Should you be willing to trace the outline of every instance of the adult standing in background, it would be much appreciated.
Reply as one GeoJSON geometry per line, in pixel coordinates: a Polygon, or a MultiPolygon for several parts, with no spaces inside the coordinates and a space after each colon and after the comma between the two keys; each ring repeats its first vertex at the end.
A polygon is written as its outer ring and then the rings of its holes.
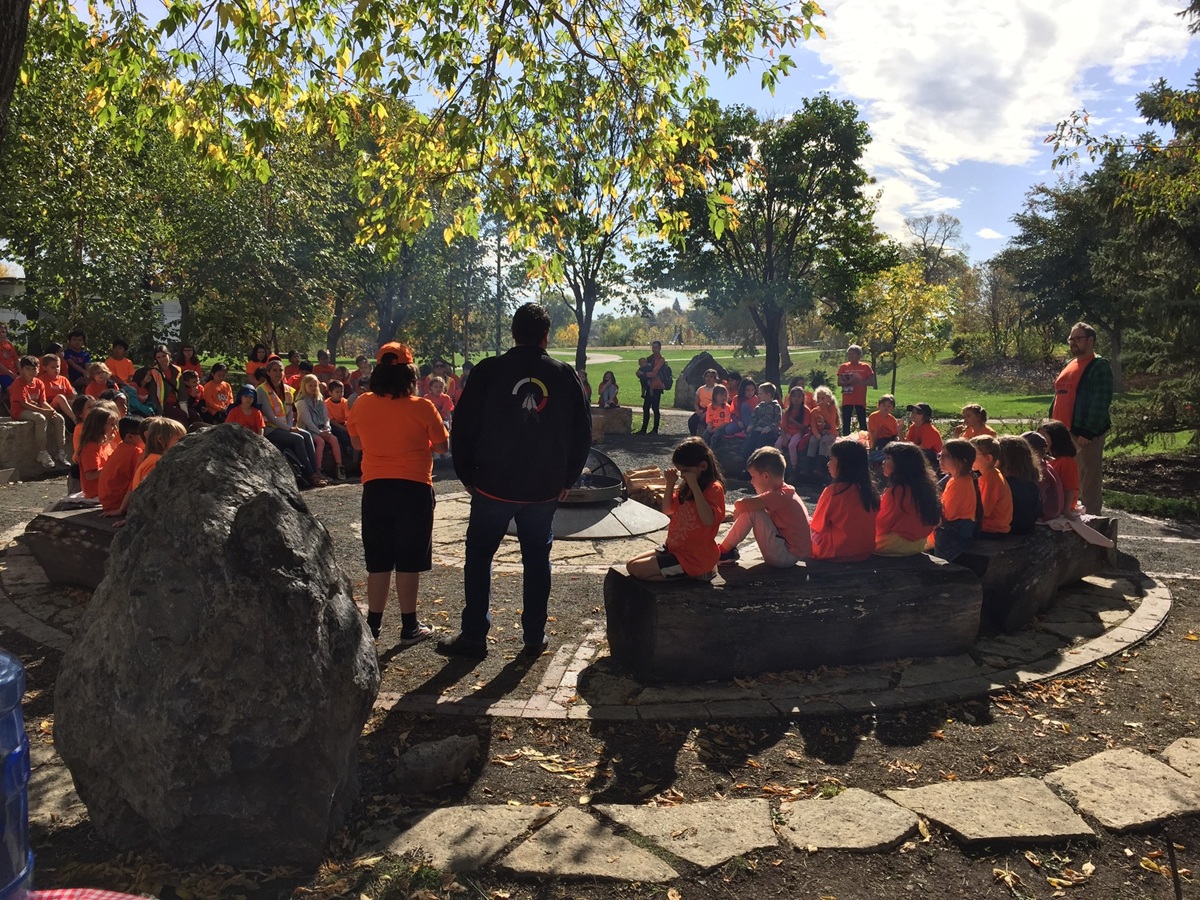
{"type": "Polygon", "coordinates": [[[447,656],[486,657],[490,617],[492,560],[511,522],[515,519],[523,566],[523,656],[536,659],[547,647],[545,628],[551,580],[552,521],[560,499],[577,480],[586,461],[591,441],[590,413],[579,382],[572,368],[546,354],[550,320],[545,308],[530,302],[517,309],[510,324],[515,346],[501,356],[485,359],[476,364],[463,390],[453,418],[451,441],[455,471],[472,497],[465,544],[464,591],[465,601],[459,636],[438,643],[437,652],[447,656]]]}
{"type": "Polygon", "coordinates": [[[660,421],[660,403],[665,387],[660,375],[661,370],[666,362],[661,353],[661,342],[656,340],[651,343],[652,354],[647,363],[646,390],[643,403],[643,423],[639,433],[643,434],[647,433],[647,427],[651,410],[653,411],[653,427],[650,433],[658,433],[660,421]]]}
{"type": "Polygon", "coordinates": [[[1072,326],[1068,340],[1072,357],[1056,379],[1050,416],[1067,427],[1076,446],[1076,458],[1080,479],[1080,502],[1088,514],[1100,515],[1102,503],[1102,460],[1105,437],[1111,425],[1110,413],[1113,391],[1113,375],[1110,363],[1095,353],[1096,330],[1085,322],[1079,322],[1072,326]]]}
{"type": "Polygon", "coordinates": [[[840,365],[837,371],[837,382],[842,392],[841,408],[842,414],[843,434],[847,435],[851,433],[852,418],[857,414],[860,430],[867,430],[867,415],[866,410],[867,388],[877,386],[875,373],[869,364],[861,362],[862,348],[858,345],[850,345],[847,350],[847,362],[840,365]]]}

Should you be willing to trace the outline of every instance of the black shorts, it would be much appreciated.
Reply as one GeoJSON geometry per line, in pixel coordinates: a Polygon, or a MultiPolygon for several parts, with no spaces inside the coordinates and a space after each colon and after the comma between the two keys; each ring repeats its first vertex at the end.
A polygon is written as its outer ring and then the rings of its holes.
{"type": "Polygon", "coordinates": [[[398,572],[413,573],[429,571],[432,567],[432,532],[435,502],[432,485],[401,479],[374,479],[363,484],[361,511],[364,554],[368,573],[398,572]]]}

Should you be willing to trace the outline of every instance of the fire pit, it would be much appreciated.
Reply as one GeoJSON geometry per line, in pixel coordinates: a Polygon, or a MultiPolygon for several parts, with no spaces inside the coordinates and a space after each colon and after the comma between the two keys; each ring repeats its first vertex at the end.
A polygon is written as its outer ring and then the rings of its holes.
{"type": "Polygon", "coordinates": [[[624,480],[621,470],[608,456],[593,448],[589,453],[583,472],[578,480],[567,493],[566,497],[560,500],[560,504],[575,505],[602,503],[625,496],[624,480]]]}

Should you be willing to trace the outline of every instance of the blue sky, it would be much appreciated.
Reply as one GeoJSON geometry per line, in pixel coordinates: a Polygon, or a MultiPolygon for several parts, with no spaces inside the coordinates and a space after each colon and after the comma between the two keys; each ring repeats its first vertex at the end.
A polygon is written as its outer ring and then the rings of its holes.
{"type": "Polygon", "coordinates": [[[1200,39],[1191,37],[1177,14],[1184,0],[920,0],[827,0],[821,24],[828,37],[814,39],[791,54],[799,65],[772,96],[760,89],[760,73],[748,72],[728,81],[715,79],[710,92],[724,103],[744,103],[764,114],[784,115],[798,106],[800,98],[825,90],[856,102],[874,137],[865,162],[882,191],[877,220],[884,231],[902,238],[904,217],[946,211],[960,219],[972,260],[981,262],[1000,250],[1013,231],[1010,217],[1020,209],[1029,187],[1063,177],[1063,170],[1051,171],[1052,149],[1042,140],[1075,110],[1087,109],[1098,132],[1136,135],[1147,129],[1137,114],[1135,96],[1162,76],[1173,86],[1185,87],[1200,69],[1200,39]]]}

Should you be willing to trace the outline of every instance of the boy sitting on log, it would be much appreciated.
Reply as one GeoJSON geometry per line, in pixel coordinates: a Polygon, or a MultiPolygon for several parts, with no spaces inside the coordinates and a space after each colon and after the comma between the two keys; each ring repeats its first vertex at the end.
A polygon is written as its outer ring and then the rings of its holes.
{"type": "Polygon", "coordinates": [[[812,555],[808,512],[803,501],[785,481],[786,462],[781,452],[773,447],[761,447],[750,456],[747,467],[756,496],[737,500],[734,505],[734,523],[719,546],[721,565],[735,565],[739,559],[738,544],[752,531],[768,566],[787,568],[812,555]]]}

